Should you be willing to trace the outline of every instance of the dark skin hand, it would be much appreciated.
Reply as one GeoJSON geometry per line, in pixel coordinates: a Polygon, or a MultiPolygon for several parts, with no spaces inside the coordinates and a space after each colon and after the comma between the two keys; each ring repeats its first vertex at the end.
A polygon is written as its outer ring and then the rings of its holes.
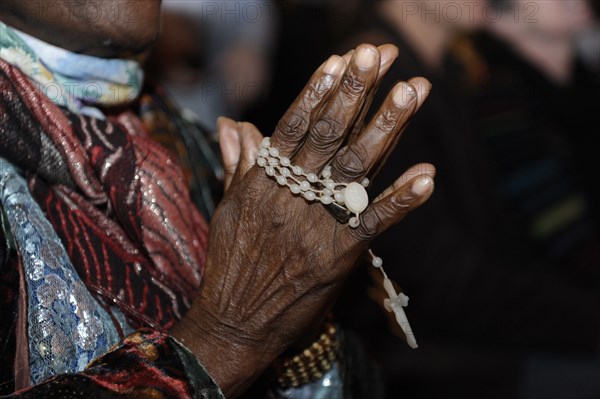
{"type": "MultiPolygon", "coordinates": [[[[361,226],[353,229],[336,221],[322,205],[309,203],[280,187],[259,168],[253,165],[253,156],[260,134],[252,125],[221,119],[219,125],[223,135],[232,137],[238,132],[239,160],[229,162],[229,188],[212,221],[207,266],[200,295],[185,318],[173,331],[173,335],[181,340],[198,356],[229,398],[241,394],[282,351],[300,340],[320,322],[334,301],[344,281],[366,249],[370,241],[423,203],[432,194],[434,169],[431,165],[417,165],[402,176],[373,202],[361,216],[361,226]]],[[[421,78],[399,83],[392,91],[374,118],[364,126],[362,108],[369,103],[371,92],[398,53],[393,46],[376,47],[364,45],[346,60],[336,55],[316,72],[279,124],[272,138],[272,145],[306,170],[318,173],[328,163],[332,164],[334,180],[346,182],[372,178],[374,172],[396,144],[403,129],[426,98],[429,88],[428,82],[421,78]],[[353,138],[346,146],[342,147],[349,135],[353,138]]]]}
{"type": "MultiPolygon", "coordinates": [[[[433,190],[434,167],[424,164],[413,167],[376,198],[362,214],[360,227],[353,229],[336,221],[322,205],[309,203],[280,187],[260,169],[253,165],[253,156],[260,133],[250,124],[221,120],[221,130],[228,130],[229,144],[240,147],[229,152],[228,190],[212,221],[206,271],[199,296],[188,313],[171,333],[194,352],[228,397],[238,396],[286,349],[314,331],[334,301],[342,284],[366,249],[370,241],[428,199],[433,190]]],[[[331,163],[334,180],[342,182],[359,181],[366,176],[372,178],[398,140],[403,129],[426,98],[431,86],[424,78],[416,78],[396,85],[374,119],[365,124],[364,117],[379,82],[397,55],[397,48],[389,46],[364,46],[342,57],[334,56],[318,69],[281,121],[272,137],[272,145],[306,170],[319,173],[326,164],[331,163]]],[[[160,0],[66,0],[49,2],[39,1],[3,0],[0,4],[0,18],[4,22],[41,39],[69,50],[102,57],[122,57],[140,52],[157,36],[159,29],[160,0]],[[53,5],[51,13],[45,3],[53,5]]]]}

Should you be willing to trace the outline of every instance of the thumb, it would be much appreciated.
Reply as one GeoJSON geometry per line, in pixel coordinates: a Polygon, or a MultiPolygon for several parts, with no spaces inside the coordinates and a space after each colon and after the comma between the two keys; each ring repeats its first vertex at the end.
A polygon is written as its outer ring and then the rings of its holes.
{"type": "Polygon", "coordinates": [[[224,191],[227,191],[231,183],[233,177],[237,169],[241,154],[241,141],[237,123],[231,119],[224,117],[219,117],[217,121],[217,130],[225,175],[224,180],[224,191]]]}

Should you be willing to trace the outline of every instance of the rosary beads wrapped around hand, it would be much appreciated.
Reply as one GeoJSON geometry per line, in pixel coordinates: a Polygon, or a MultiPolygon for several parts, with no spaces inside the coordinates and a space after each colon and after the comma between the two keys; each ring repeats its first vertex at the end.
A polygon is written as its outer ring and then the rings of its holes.
{"type": "MultiPolygon", "coordinates": [[[[355,182],[347,183],[334,182],[331,178],[331,167],[326,165],[320,175],[306,171],[298,165],[292,165],[289,158],[280,156],[278,149],[272,146],[269,137],[265,137],[262,142],[258,151],[256,162],[258,166],[264,169],[266,174],[275,179],[281,187],[287,187],[293,195],[300,195],[309,202],[319,202],[328,209],[341,209],[352,215],[347,222],[350,228],[357,228],[360,224],[360,214],[369,206],[369,199],[365,187],[369,185],[369,180],[365,178],[360,184],[355,182]]],[[[372,265],[381,271],[384,279],[383,286],[389,297],[384,300],[384,307],[389,312],[393,312],[399,325],[406,336],[408,345],[412,348],[417,348],[417,343],[403,308],[407,306],[409,298],[402,293],[397,293],[382,267],[384,261],[375,255],[369,249],[372,265]]]]}

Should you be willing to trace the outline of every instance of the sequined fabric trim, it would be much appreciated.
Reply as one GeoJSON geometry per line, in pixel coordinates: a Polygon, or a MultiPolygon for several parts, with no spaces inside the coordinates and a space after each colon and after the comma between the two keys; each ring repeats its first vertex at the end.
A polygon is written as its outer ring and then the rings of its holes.
{"type": "Polygon", "coordinates": [[[24,266],[28,295],[28,327],[31,375],[31,383],[36,384],[49,377],[57,374],[82,371],[90,361],[106,352],[112,346],[119,342],[119,335],[109,315],[90,294],[73,267],[58,237],[29,192],[25,181],[16,171],[12,165],[0,158],[0,203],[4,209],[24,266]]]}

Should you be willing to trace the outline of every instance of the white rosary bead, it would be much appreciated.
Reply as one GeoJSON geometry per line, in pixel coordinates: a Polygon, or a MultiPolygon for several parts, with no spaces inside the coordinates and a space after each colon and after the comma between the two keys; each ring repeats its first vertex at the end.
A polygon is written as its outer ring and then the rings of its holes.
{"type": "Polygon", "coordinates": [[[259,157],[257,160],[257,162],[258,166],[263,167],[267,164],[267,160],[265,158],[259,157]]]}
{"type": "Polygon", "coordinates": [[[301,191],[301,189],[299,185],[297,184],[292,184],[290,187],[290,191],[294,194],[299,194],[301,191]]]}
{"type": "Polygon", "coordinates": [[[323,179],[327,179],[331,178],[332,173],[331,172],[331,168],[330,166],[326,166],[323,171],[322,175],[323,179]]]}
{"type": "Polygon", "coordinates": [[[335,188],[336,184],[332,181],[324,181],[324,186],[328,189],[333,191],[335,188]]]}
{"type": "Polygon", "coordinates": [[[313,173],[309,173],[307,176],[308,181],[312,183],[314,183],[318,181],[318,177],[313,173]]]}
{"type": "Polygon", "coordinates": [[[333,202],[333,198],[329,195],[325,195],[320,198],[321,202],[325,205],[328,205],[332,203],[333,202]]]}
{"type": "Polygon", "coordinates": [[[279,151],[274,147],[270,147],[269,150],[269,154],[273,157],[278,157],[279,155],[279,151]]]}
{"type": "Polygon", "coordinates": [[[305,191],[303,194],[306,200],[310,201],[314,201],[316,198],[316,196],[314,192],[310,191],[305,191]]]}
{"type": "Polygon", "coordinates": [[[323,195],[326,196],[331,196],[333,195],[333,191],[332,190],[328,188],[324,188],[323,191],[323,195]]]}
{"type": "Polygon", "coordinates": [[[276,180],[279,185],[283,186],[287,184],[287,180],[285,176],[281,175],[279,176],[277,176],[276,180]]]}
{"type": "Polygon", "coordinates": [[[270,137],[264,137],[261,143],[261,147],[265,147],[265,148],[270,146],[270,137]]]}
{"type": "Polygon", "coordinates": [[[268,176],[274,176],[275,172],[275,169],[271,166],[267,166],[266,168],[265,166],[265,171],[268,176]]]}
{"type": "Polygon", "coordinates": [[[279,162],[280,161],[276,158],[268,158],[268,162],[270,166],[278,166],[279,162]]]}
{"type": "Polygon", "coordinates": [[[264,148],[261,148],[259,151],[259,156],[265,158],[269,156],[269,152],[268,149],[264,148]]]}
{"type": "Polygon", "coordinates": [[[293,173],[298,176],[302,175],[303,171],[301,167],[297,166],[293,166],[292,169],[293,173]]]}
{"type": "Polygon", "coordinates": [[[372,265],[377,268],[381,268],[383,264],[383,260],[379,257],[374,257],[372,261],[372,265]]]}
{"type": "Polygon", "coordinates": [[[357,217],[351,217],[348,222],[350,227],[354,228],[358,227],[360,223],[357,217]]]}
{"type": "Polygon", "coordinates": [[[361,182],[361,185],[366,188],[369,185],[370,181],[368,178],[364,178],[361,182]]]}
{"type": "Polygon", "coordinates": [[[290,165],[291,162],[290,162],[289,158],[285,157],[282,157],[280,160],[281,165],[285,167],[291,166],[290,165]]]}
{"type": "Polygon", "coordinates": [[[344,203],[344,193],[341,191],[337,191],[339,192],[335,192],[334,197],[335,200],[338,204],[343,205],[344,203]]]}
{"type": "Polygon", "coordinates": [[[281,168],[280,171],[281,175],[286,176],[284,177],[289,177],[291,174],[289,170],[290,169],[288,169],[284,167],[285,168],[281,168]]]}
{"type": "Polygon", "coordinates": [[[300,188],[302,191],[306,191],[310,190],[310,183],[307,181],[302,181],[300,184],[300,188]]]}
{"type": "Polygon", "coordinates": [[[368,205],[368,196],[363,186],[357,183],[353,182],[349,183],[344,191],[344,198],[346,206],[350,212],[358,214],[362,213],[368,205]]]}

